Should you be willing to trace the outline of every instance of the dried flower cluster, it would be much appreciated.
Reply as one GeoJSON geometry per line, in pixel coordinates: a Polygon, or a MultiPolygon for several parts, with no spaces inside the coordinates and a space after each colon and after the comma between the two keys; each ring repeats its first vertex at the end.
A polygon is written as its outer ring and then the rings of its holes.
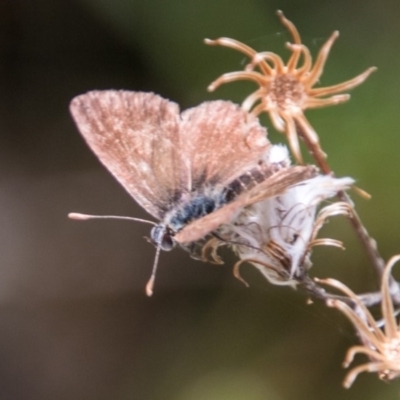
{"type": "Polygon", "coordinates": [[[250,61],[242,71],[223,74],[207,88],[212,91],[222,84],[240,80],[249,80],[254,82],[260,87],[242,102],[242,108],[256,116],[263,112],[268,113],[274,126],[277,130],[286,134],[293,154],[298,162],[303,163],[298,138],[299,129],[303,133],[308,143],[315,149],[319,149],[319,140],[317,134],[303,113],[306,109],[323,107],[338,104],[349,100],[350,94],[337,94],[351,89],[365,81],[376,68],[372,67],[356,77],[345,82],[329,87],[313,88],[321,76],[332,45],[339,35],[338,31],[333,32],[321,49],[314,64],[308,48],[302,44],[300,36],[294,24],[284,17],[282,12],[278,11],[278,16],[283,24],[289,31],[293,39],[293,43],[287,43],[286,47],[292,52],[286,65],[279,56],[271,52],[258,52],[243,43],[230,38],[221,38],[214,40],[206,39],[205,43],[211,45],[218,45],[228,47],[238,51],[249,57],[250,61]],[[302,57],[302,64],[298,65],[302,57]]]}
{"type": "Polygon", "coordinates": [[[374,372],[378,373],[379,378],[385,380],[391,380],[400,376],[400,327],[396,321],[395,310],[392,297],[399,293],[399,287],[396,283],[391,287],[390,281],[392,268],[400,259],[399,255],[391,258],[386,266],[382,277],[381,290],[381,312],[382,320],[378,323],[368,309],[356,294],[344,284],[334,279],[330,279],[318,280],[319,282],[337,289],[343,293],[350,301],[351,307],[344,300],[332,299],[327,300],[327,305],[338,309],[351,321],[357,332],[362,345],[353,346],[348,351],[345,360],[343,364],[346,368],[350,366],[356,354],[365,354],[370,360],[369,362],[352,368],[345,379],[344,384],[346,388],[350,387],[358,375],[363,372],[374,372]]]}
{"type": "MultiPolygon", "coordinates": [[[[347,189],[354,181],[350,178],[337,179],[330,176],[319,175],[291,187],[281,195],[263,200],[243,209],[231,223],[221,226],[218,231],[218,236],[223,238],[233,249],[240,259],[234,267],[234,275],[244,282],[239,273],[239,268],[242,263],[248,262],[254,265],[273,284],[294,286],[304,277],[311,265],[310,256],[312,248],[317,245],[330,245],[342,248],[341,242],[331,239],[317,239],[316,236],[327,218],[334,215],[348,214],[352,211],[346,203],[336,202],[321,209],[317,215],[317,208],[322,201],[334,196],[338,191],[347,189]]],[[[289,165],[289,157],[286,147],[275,144],[269,152],[269,159],[289,165]]],[[[224,243],[214,238],[205,246],[204,251],[224,243]]],[[[216,254],[214,248],[211,254],[216,254]]]]}
{"type": "MultiPolygon", "coordinates": [[[[209,252],[215,261],[219,261],[217,250],[220,245],[229,244],[240,258],[234,268],[234,275],[245,283],[239,272],[240,265],[246,262],[253,265],[273,284],[295,286],[304,283],[311,265],[311,249],[317,245],[329,245],[343,248],[342,242],[332,239],[317,239],[317,235],[327,218],[334,215],[347,215],[352,222],[375,266],[382,276],[380,295],[357,295],[343,283],[333,279],[315,279],[314,296],[325,300],[327,305],[338,309],[353,323],[362,344],[350,348],[344,362],[345,368],[351,364],[356,354],[365,354],[370,361],[352,368],[343,383],[348,389],[361,372],[376,372],[381,379],[391,380],[400,376],[400,327],[397,323],[394,299],[399,303],[399,286],[391,276],[392,267],[400,258],[396,256],[390,259],[383,271],[379,267],[383,264],[374,242],[358,219],[353,204],[343,192],[354,183],[351,178],[338,179],[329,174],[314,177],[288,189],[284,194],[258,202],[242,210],[235,219],[219,228],[218,235],[209,241],[203,248],[204,253],[209,252]],[[381,302],[382,320],[377,322],[367,307],[375,303],[377,297],[381,302]],[[317,290],[321,284],[337,289],[344,295],[340,298],[323,290],[317,290]],[[321,202],[336,195],[343,199],[317,210],[321,202]]],[[[236,40],[228,38],[206,39],[205,44],[229,47],[244,54],[250,59],[243,71],[225,73],[209,85],[208,89],[212,91],[223,84],[240,80],[249,80],[258,84],[258,89],[243,101],[242,108],[254,117],[263,112],[267,112],[274,127],[285,134],[296,162],[303,163],[298,137],[303,139],[310,153],[325,173],[332,171],[326,162],[326,156],[320,145],[318,136],[304,114],[305,109],[329,106],[347,101],[351,97],[340,92],[349,90],[365,81],[376,68],[372,67],[356,77],[333,86],[314,88],[321,76],[331,48],[339,33],[335,30],[322,47],[313,64],[309,49],[302,44],[297,28],[278,10],[277,16],[290,33],[294,42],[285,44],[291,54],[286,65],[279,55],[267,51],[259,52],[236,40]]],[[[271,157],[289,161],[284,149],[273,146],[270,152],[271,157]]]]}
{"type": "MultiPolygon", "coordinates": [[[[226,101],[207,102],[181,113],[178,105],[152,93],[117,91],[95,91],[76,97],[71,104],[71,112],[83,136],[100,160],[135,199],[160,222],[144,221],[153,225],[150,239],[157,248],[152,275],[147,287],[147,294],[152,294],[156,269],[160,250],[169,250],[178,245],[200,258],[222,263],[217,251],[220,246],[229,246],[239,258],[233,269],[235,276],[246,284],[239,271],[242,264],[251,263],[271,284],[303,287],[310,296],[324,300],[329,307],[337,308],[353,323],[362,344],[349,349],[344,364],[348,368],[357,353],[365,354],[370,361],[352,369],[343,383],[349,388],[360,372],[376,372],[380,378],[389,380],[400,376],[400,335],[394,309],[400,298],[398,285],[391,276],[392,268],[400,256],[393,257],[384,268],[375,243],[359,220],[352,203],[344,192],[355,182],[351,177],[337,178],[331,173],[317,135],[304,114],[305,109],[334,105],[349,100],[349,95],[340,93],[361,84],[376,68],[370,68],[351,80],[329,87],[315,88],[338,32],[334,32],[321,49],[314,64],[308,49],[302,43],[296,27],[278,10],[278,17],[291,34],[293,42],[286,45],[291,53],[286,65],[278,55],[267,51],[259,53],[234,39],[205,40],[207,44],[229,47],[249,56],[249,62],[243,71],[224,74],[209,86],[210,91],[222,84],[239,80],[249,80],[258,84],[258,89],[244,100],[241,107],[226,101]],[[382,276],[380,296],[373,296],[381,301],[382,323],[377,323],[367,307],[374,303],[368,295],[358,296],[344,284],[334,279],[312,280],[309,275],[313,247],[323,245],[344,248],[340,240],[317,237],[327,218],[342,214],[351,221],[368,254],[382,276]],[[275,128],[286,135],[295,160],[303,164],[298,136],[302,138],[324,174],[318,174],[314,166],[291,165],[287,148],[281,145],[271,145],[257,117],[262,112],[268,113],[275,128]],[[340,291],[344,295],[338,296],[327,291],[326,286],[340,291]],[[340,200],[332,201],[336,195],[340,200]],[[329,204],[321,204],[329,199],[329,204]]],[[[73,213],[70,218],[87,219],[96,217],[73,213]]]]}

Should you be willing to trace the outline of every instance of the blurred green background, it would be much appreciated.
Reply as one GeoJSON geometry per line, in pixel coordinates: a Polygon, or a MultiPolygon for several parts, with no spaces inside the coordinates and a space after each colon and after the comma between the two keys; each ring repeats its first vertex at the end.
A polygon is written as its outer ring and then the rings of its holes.
{"type": "MultiPolygon", "coordinates": [[[[349,391],[340,387],[345,371],[340,367],[347,347],[357,342],[351,326],[342,316],[322,304],[306,305],[306,296],[289,288],[272,287],[248,266],[242,272],[251,285],[247,289],[230,274],[234,260],[225,252],[226,265],[221,267],[193,261],[181,250],[162,254],[153,298],[147,298],[143,292],[154,258],[154,248],[142,238],[149,234],[147,226],[114,221],[72,222],[65,217],[69,211],[147,217],[95,158],[80,137],[67,111],[70,98],[92,89],[120,89],[154,91],[186,108],[211,99],[222,98],[240,102],[255,86],[244,82],[228,85],[211,94],[206,91],[207,85],[221,73],[241,69],[246,59],[232,50],[205,46],[202,38],[233,37],[259,50],[272,50],[286,57],[285,42],[291,39],[274,14],[279,8],[295,23],[314,56],[333,30],[341,31],[320,83],[325,86],[347,80],[375,64],[379,69],[360,87],[354,89],[350,103],[306,113],[319,134],[333,168],[339,176],[350,175],[373,196],[369,202],[354,196],[361,216],[385,258],[400,252],[399,172],[400,8],[399,0],[283,0],[68,0],[1,0],[0,11],[0,399],[107,399],[196,400],[381,399],[398,398],[400,383],[384,384],[373,375],[363,374],[349,391]]],[[[322,235],[344,240],[347,251],[318,248],[313,254],[313,275],[337,277],[359,292],[377,289],[375,275],[348,223],[339,217],[323,229],[322,235]]],[[[270,129],[271,140],[282,143],[284,138],[270,129]]],[[[270,127],[267,117],[261,121],[270,127]]]]}

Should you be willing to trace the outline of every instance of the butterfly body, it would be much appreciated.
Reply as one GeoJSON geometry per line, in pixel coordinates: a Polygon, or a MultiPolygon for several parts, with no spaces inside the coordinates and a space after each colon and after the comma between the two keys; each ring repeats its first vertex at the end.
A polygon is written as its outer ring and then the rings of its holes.
{"type": "Polygon", "coordinates": [[[227,203],[226,193],[222,190],[219,190],[215,188],[207,187],[202,190],[193,193],[190,199],[177,204],[170,212],[166,214],[164,221],[169,226],[176,232],[180,231],[185,226],[189,223],[211,213],[220,208],[227,203]]]}

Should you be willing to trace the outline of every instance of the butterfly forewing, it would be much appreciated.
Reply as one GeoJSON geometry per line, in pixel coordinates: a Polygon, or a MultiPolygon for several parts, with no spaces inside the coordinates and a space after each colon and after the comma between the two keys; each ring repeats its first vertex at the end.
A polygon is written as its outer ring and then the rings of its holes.
{"type": "Polygon", "coordinates": [[[189,178],[189,168],[183,161],[183,156],[181,144],[179,109],[178,105],[152,93],[147,93],[123,91],[93,91],[75,98],[71,103],[70,109],[78,128],[92,150],[101,161],[140,205],[156,218],[161,219],[164,213],[171,203],[171,193],[178,191],[183,187],[187,186],[189,178]]]}

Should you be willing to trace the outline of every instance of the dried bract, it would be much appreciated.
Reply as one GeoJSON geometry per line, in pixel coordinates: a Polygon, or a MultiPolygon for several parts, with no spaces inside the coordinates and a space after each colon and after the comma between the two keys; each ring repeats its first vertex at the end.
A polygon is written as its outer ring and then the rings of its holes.
{"type": "Polygon", "coordinates": [[[400,327],[396,320],[396,315],[392,299],[392,295],[397,294],[399,289],[398,284],[390,285],[391,273],[394,264],[400,260],[400,254],[391,258],[386,266],[382,277],[381,290],[382,301],[381,303],[382,321],[377,322],[367,308],[356,294],[350,289],[342,283],[334,279],[316,280],[319,282],[333,287],[344,293],[354,303],[354,309],[343,301],[335,299],[329,299],[326,305],[339,309],[353,324],[358,334],[362,344],[351,347],[348,351],[343,364],[346,369],[353,361],[356,354],[365,354],[371,361],[352,368],[344,380],[343,385],[348,389],[360,373],[365,372],[374,372],[378,373],[379,378],[385,380],[391,380],[400,376],[400,327]]]}
{"type": "Polygon", "coordinates": [[[268,112],[274,126],[277,130],[286,134],[292,151],[297,161],[302,162],[302,158],[296,129],[301,129],[311,146],[320,150],[318,135],[304,115],[303,111],[310,108],[318,108],[342,103],[351,97],[347,94],[337,94],[351,89],[363,82],[376,68],[372,67],[356,77],[347,81],[329,87],[313,88],[321,76],[332,45],[339,35],[338,31],[333,32],[321,49],[314,64],[308,48],[301,43],[300,35],[292,22],[285,18],[282,12],[278,10],[277,15],[282,23],[289,31],[293,39],[293,43],[287,43],[286,47],[292,52],[286,65],[278,55],[271,52],[258,52],[241,42],[228,38],[221,38],[214,40],[206,39],[205,44],[225,46],[241,52],[250,58],[250,62],[243,71],[226,73],[213,82],[208,88],[211,92],[222,84],[239,80],[250,80],[258,84],[259,88],[244,100],[242,107],[256,116],[263,112],[268,112]],[[301,58],[303,62],[299,65],[301,58]]]}
{"type": "MultiPolygon", "coordinates": [[[[334,215],[351,213],[350,207],[346,204],[338,202],[325,207],[317,214],[317,208],[320,202],[335,195],[338,191],[347,189],[354,181],[350,178],[337,179],[327,175],[323,176],[319,175],[289,188],[285,193],[276,197],[261,201],[243,209],[237,217],[228,224],[223,225],[217,232],[233,248],[240,258],[234,269],[235,276],[240,279],[239,268],[242,263],[248,262],[255,266],[271,283],[279,285],[295,285],[311,266],[310,256],[312,248],[317,245],[328,245],[342,247],[341,242],[331,239],[316,239],[318,232],[328,217],[334,215]]],[[[287,149],[283,146],[273,146],[270,151],[270,158],[277,160],[281,157],[283,163],[289,163],[287,149]]],[[[216,248],[224,243],[215,239],[208,243],[206,250],[212,249],[211,256],[217,262],[216,248]]]]}

